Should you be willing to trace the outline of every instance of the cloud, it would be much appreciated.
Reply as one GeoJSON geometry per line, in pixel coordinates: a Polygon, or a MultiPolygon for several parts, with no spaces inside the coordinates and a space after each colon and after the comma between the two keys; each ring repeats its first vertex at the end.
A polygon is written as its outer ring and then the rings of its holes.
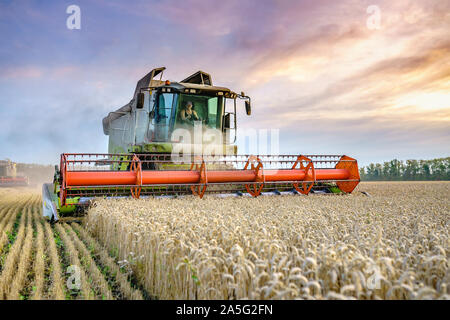
{"type": "Polygon", "coordinates": [[[0,74],[0,79],[18,79],[37,78],[41,77],[43,75],[43,71],[41,68],[34,66],[30,66],[28,67],[20,67],[3,69],[1,73],[0,74]]]}
{"type": "Polygon", "coordinates": [[[22,81],[22,80],[42,78],[47,80],[51,79],[56,80],[67,79],[67,78],[75,75],[79,75],[80,71],[79,67],[73,66],[60,66],[51,68],[34,65],[28,66],[7,67],[0,71],[0,80],[11,80],[13,81],[18,80],[22,81]]]}
{"type": "Polygon", "coordinates": [[[129,101],[137,81],[153,67],[166,66],[165,77],[175,82],[200,69],[211,73],[215,84],[229,87],[236,91],[243,90],[252,97],[253,109],[252,117],[245,116],[241,104],[238,111],[239,128],[279,128],[283,153],[298,152],[344,153],[366,159],[414,156],[449,153],[441,146],[450,145],[449,130],[450,114],[446,103],[450,88],[450,60],[448,34],[450,26],[449,3],[444,1],[377,1],[381,11],[381,30],[370,30],[366,27],[367,7],[372,1],[272,1],[244,2],[235,0],[222,2],[190,0],[182,1],[136,1],[131,6],[128,2],[99,0],[95,2],[79,1],[82,12],[82,30],[70,31],[65,28],[65,4],[42,1],[14,2],[0,5],[0,123],[3,127],[0,136],[0,149],[19,157],[31,145],[38,145],[37,151],[27,153],[27,158],[54,159],[62,151],[106,151],[106,137],[101,134],[101,118],[129,101]]]}

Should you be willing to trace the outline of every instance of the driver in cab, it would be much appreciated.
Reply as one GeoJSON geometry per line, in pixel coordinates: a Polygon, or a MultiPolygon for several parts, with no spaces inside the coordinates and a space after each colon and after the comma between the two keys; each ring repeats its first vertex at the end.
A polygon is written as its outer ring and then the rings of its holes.
{"type": "Polygon", "coordinates": [[[188,101],[185,106],[181,111],[181,119],[183,123],[188,123],[193,124],[193,121],[197,121],[201,120],[199,116],[197,114],[195,110],[193,110],[193,105],[191,101],[188,101]]]}

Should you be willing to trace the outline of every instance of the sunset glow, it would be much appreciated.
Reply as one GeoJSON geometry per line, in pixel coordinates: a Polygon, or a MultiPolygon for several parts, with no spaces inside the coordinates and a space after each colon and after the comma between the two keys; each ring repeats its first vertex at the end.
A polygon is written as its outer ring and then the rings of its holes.
{"type": "Polygon", "coordinates": [[[197,0],[177,1],[136,1],[132,6],[126,1],[78,1],[82,15],[81,30],[67,30],[66,2],[36,1],[3,1],[0,5],[0,127],[0,157],[14,158],[18,161],[51,162],[62,152],[103,152],[107,150],[107,138],[102,133],[101,118],[130,101],[137,81],[154,67],[167,66],[164,78],[176,82],[198,70],[211,73],[214,83],[252,96],[253,116],[247,117],[242,106],[238,111],[238,129],[280,129],[280,153],[328,153],[351,154],[363,164],[393,159],[447,157],[450,151],[450,2],[428,0],[374,1],[228,1],[211,3],[197,0]],[[371,4],[379,7],[379,22],[366,11],[371,4]]]}
{"type": "Polygon", "coordinates": [[[418,109],[422,111],[430,111],[442,109],[450,109],[450,92],[440,92],[422,93],[414,93],[400,97],[397,103],[394,107],[410,107],[418,109]]]}

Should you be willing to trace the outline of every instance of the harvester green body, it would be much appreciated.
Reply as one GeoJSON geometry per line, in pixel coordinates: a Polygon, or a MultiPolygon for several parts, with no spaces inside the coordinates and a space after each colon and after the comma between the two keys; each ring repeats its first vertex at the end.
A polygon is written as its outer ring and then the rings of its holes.
{"type": "Polygon", "coordinates": [[[347,156],[335,155],[238,155],[236,142],[237,124],[237,99],[244,99],[247,116],[251,114],[250,98],[242,92],[238,94],[225,87],[214,86],[210,74],[199,71],[179,82],[163,81],[162,76],[165,67],[151,71],[138,82],[132,99],[128,104],[108,114],[102,121],[104,134],[109,136],[108,154],[62,154],[60,166],[56,167],[53,184],[44,184],[43,189],[44,216],[57,221],[60,216],[76,214],[96,197],[135,197],[161,195],[177,196],[182,194],[191,193],[202,198],[205,193],[233,193],[239,195],[247,194],[255,197],[261,194],[288,192],[308,194],[312,189],[330,193],[351,192],[359,182],[359,173],[356,160],[347,156]]]}

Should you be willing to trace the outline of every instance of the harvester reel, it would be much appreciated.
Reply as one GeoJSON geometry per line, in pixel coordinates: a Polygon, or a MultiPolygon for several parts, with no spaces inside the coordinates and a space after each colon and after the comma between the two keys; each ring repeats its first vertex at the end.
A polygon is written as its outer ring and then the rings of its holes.
{"type": "Polygon", "coordinates": [[[250,156],[246,163],[244,167],[244,171],[245,169],[246,171],[250,163],[251,167],[251,170],[253,170],[255,174],[255,182],[261,182],[259,183],[255,183],[251,185],[249,184],[245,184],[245,187],[248,193],[252,195],[253,197],[257,197],[261,192],[264,186],[265,180],[264,175],[264,171],[262,162],[259,157],[254,156],[250,156]]]}
{"type": "Polygon", "coordinates": [[[195,168],[196,171],[199,171],[200,175],[199,185],[193,186],[190,187],[193,194],[200,197],[200,199],[202,198],[206,190],[207,186],[207,173],[206,166],[204,160],[200,157],[196,157],[194,162],[191,164],[190,171],[191,171],[195,168]],[[199,162],[201,162],[201,163],[199,167],[199,162]]]}
{"type": "Polygon", "coordinates": [[[305,180],[307,181],[302,182],[302,186],[300,189],[299,184],[300,183],[294,183],[293,185],[295,189],[296,190],[301,193],[306,195],[309,194],[309,193],[316,182],[316,176],[314,166],[312,160],[302,155],[297,158],[297,159],[295,163],[293,164],[292,169],[295,169],[297,165],[299,165],[301,170],[305,170],[305,180]],[[307,162],[307,166],[304,166],[303,161],[307,162]]]}
{"type": "Polygon", "coordinates": [[[130,189],[133,198],[138,199],[139,199],[142,185],[142,164],[140,160],[137,156],[138,155],[134,155],[132,161],[131,160],[130,171],[132,172],[136,172],[136,187],[130,189]]]}
{"type": "MultiPolygon", "coordinates": [[[[52,193],[49,200],[55,204],[58,214],[66,215],[75,211],[78,206],[86,207],[90,200],[100,196],[115,197],[130,196],[137,199],[144,196],[179,194],[191,193],[201,198],[207,193],[219,192],[236,193],[244,188],[253,198],[261,195],[263,190],[276,190],[281,186],[287,188],[293,186],[298,193],[307,194],[314,188],[335,184],[342,192],[349,193],[359,184],[359,174],[356,160],[347,156],[335,155],[318,156],[288,155],[236,155],[225,158],[211,159],[200,155],[177,170],[144,170],[145,162],[153,163],[157,167],[166,163],[165,158],[160,159],[154,154],[62,154],[59,177],[54,183],[55,190],[48,190],[52,193]],[[117,166],[116,156],[126,157],[126,160],[119,160],[121,164],[129,164],[117,166]],[[98,170],[101,165],[104,169],[98,170]]],[[[54,215],[50,206],[48,216],[54,215]]]]}

